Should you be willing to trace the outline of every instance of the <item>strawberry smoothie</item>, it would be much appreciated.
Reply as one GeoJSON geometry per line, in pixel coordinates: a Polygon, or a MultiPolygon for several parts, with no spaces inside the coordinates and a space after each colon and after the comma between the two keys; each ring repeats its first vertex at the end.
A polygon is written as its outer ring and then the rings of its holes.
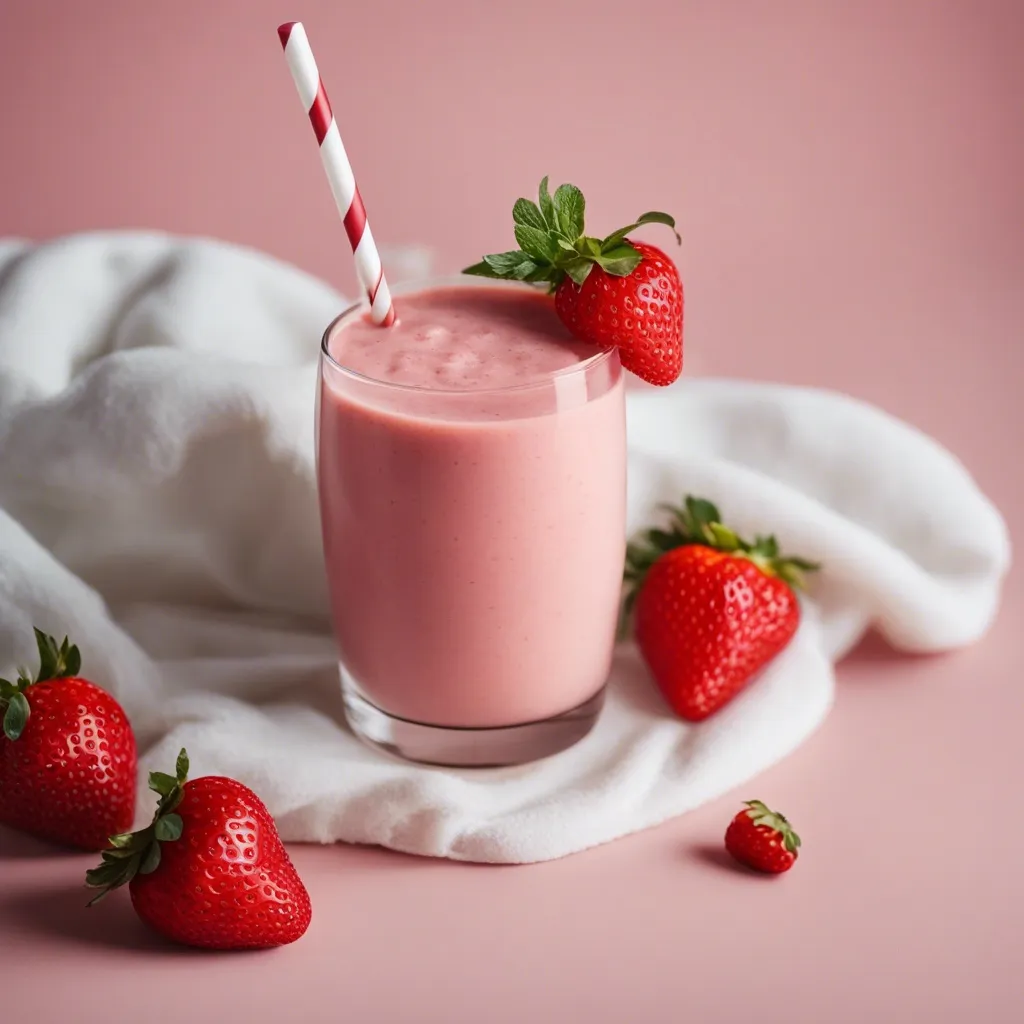
{"type": "Polygon", "coordinates": [[[622,372],[616,354],[575,341],[560,324],[550,297],[526,286],[463,280],[395,297],[398,323],[389,329],[372,325],[363,306],[340,317],[325,334],[318,399],[318,474],[326,563],[349,720],[363,737],[417,759],[446,763],[508,763],[554,752],[581,737],[596,719],[612,655],[625,547],[625,428],[622,372]],[[487,749],[487,733],[549,723],[583,706],[588,710],[567,739],[487,749]],[[423,747],[386,740],[402,725],[430,727],[432,740],[423,747]],[[443,744],[443,732],[466,729],[459,752],[443,744]],[[363,712],[393,723],[366,729],[363,712]]]}

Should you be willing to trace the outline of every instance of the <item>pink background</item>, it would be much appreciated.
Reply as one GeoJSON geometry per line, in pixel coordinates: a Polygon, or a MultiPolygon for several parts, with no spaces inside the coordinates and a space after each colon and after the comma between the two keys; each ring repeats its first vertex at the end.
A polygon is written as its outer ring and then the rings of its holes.
{"type": "MultiPolygon", "coordinates": [[[[680,2],[367,2],[7,0],[0,26],[0,233],[35,237],[102,227],[145,227],[212,235],[264,248],[350,289],[349,258],[274,30],[280,20],[306,20],[380,241],[430,243],[447,269],[509,244],[509,205],[547,173],[585,189],[596,230],[609,230],[652,206],[676,212],[685,239],[680,262],[687,288],[687,343],[700,370],[836,387],[869,399],[930,432],[966,461],[1019,536],[1024,527],[1024,402],[1024,6],[1021,2],[680,2]]],[[[417,1022],[673,1021],[844,1024],[856,1021],[1010,1024],[1024,1019],[1021,728],[1024,724],[1020,629],[1024,583],[1012,574],[1001,619],[983,645],[945,658],[900,658],[870,640],[842,667],[837,709],[812,741],[752,787],[656,830],[558,863],[511,869],[469,867],[353,848],[298,848],[294,856],[314,899],[315,923],[302,943],[269,955],[205,956],[170,950],[144,935],[122,899],[84,915],[76,886],[89,859],[62,855],[0,831],[0,938],[5,1021],[101,1020],[101,1008],[136,1006],[152,1024],[173,1020],[194,997],[194,1021],[281,1019],[300,1008],[304,1021],[417,1022]],[[779,804],[801,829],[805,851],[792,874],[772,882],[731,871],[717,852],[727,820],[748,795],[779,804]]]]}

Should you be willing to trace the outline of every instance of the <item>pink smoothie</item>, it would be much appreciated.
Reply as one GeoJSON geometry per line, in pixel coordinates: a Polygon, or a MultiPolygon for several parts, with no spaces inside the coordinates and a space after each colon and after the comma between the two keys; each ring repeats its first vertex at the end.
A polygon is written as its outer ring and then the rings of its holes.
{"type": "Polygon", "coordinates": [[[441,726],[506,726],[544,719],[575,708],[601,690],[609,673],[621,583],[625,525],[625,432],[622,372],[616,356],[574,341],[559,323],[550,298],[521,286],[469,284],[423,291],[397,298],[398,325],[382,330],[360,313],[341,319],[330,332],[319,399],[318,465],[324,541],[335,627],[344,667],[367,699],[393,716],[441,726]]]}

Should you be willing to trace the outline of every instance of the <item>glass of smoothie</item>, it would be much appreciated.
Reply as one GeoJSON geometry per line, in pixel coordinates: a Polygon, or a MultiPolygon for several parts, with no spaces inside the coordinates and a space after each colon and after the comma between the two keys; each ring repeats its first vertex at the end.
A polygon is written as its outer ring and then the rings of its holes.
{"type": "Polygon", "coordinates": [[[363,741],[406,759],[427,764],[482,767],[525,763],[566,749],[589,733],[601,710],[615,640],[625,543],[625,426],[623,373],[616,350],[601,350],[575,340],[558,320],[551,297],[528,285],[463,277],[395,290],[396,324],[386,328],[371,323],[365,300],[338,317],[323,335],[317,403],[317,465],[324,548],[346,714],[351,728],[363,741]]]}

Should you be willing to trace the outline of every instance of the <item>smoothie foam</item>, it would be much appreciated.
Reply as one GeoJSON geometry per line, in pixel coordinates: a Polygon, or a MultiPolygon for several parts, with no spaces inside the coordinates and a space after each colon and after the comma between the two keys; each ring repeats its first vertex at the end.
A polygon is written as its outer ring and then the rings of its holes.
{"type": "Polygon", "coordinates": [[[332,338],[331,355],[344,367],[365,376],[394,384],[444,390],[475,390],[496,389],[536,382],[594,356],[599,350],[574,339],[555,316],[551,299],[543,294],[507,289],[481,287],[449,288],[427,291],[397,302],[398,321],[385,331],[362,316],[332,338]]]}

